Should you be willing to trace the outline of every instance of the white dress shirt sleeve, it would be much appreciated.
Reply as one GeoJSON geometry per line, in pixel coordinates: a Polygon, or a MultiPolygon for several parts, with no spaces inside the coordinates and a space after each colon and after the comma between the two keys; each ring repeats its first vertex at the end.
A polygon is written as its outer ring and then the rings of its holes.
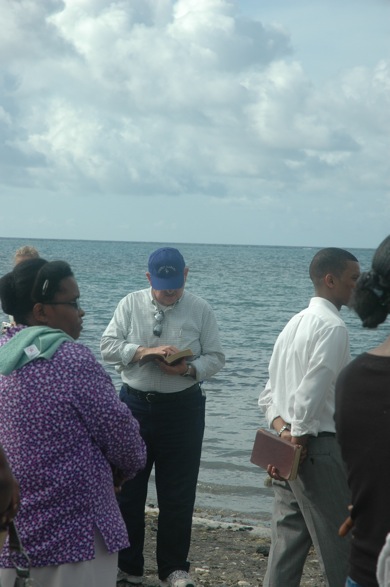
{"type": "Polygon", "coordinates": [[[273,403],[273,399],[270,378],[266,384],[265,388],[263,390],[260,394],[258,402],[259,407],[263,412],[270,428],[272,428],[272,421],[280,415],[277,406],[273,403]]]}
{"type": "Polygon", "coordinates": [[[200,339],[201,353],[199,357],[195,359],[192,363],[196,371],[196,381],[202,381],[208,379],[220,370],[225,365],[225,358],[220,341],[218,327],[214,313],[212,309],[208,304],[204,304],[204,309],[202,319],[202,324],[200,334],[200,339]]]}

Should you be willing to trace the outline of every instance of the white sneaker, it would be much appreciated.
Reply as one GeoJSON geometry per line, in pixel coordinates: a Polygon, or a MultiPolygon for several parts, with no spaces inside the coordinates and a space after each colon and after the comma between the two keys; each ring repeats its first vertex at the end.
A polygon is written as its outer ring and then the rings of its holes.
{"type": "Polygon", "coordinates": [[[141,585],[143,581],[143,577],[141,576],[134,576],[127,573],[118,568],[117,573],[117,584],[122,583],[126,583],[130,585],[141,585]]]}
{"type": "Polygon", "coordinates": [[[161,582],[162,587],[196,587],[194,582],[186,571],[181,570],[177,570],[172,572],[165,580],[161,582]]]}

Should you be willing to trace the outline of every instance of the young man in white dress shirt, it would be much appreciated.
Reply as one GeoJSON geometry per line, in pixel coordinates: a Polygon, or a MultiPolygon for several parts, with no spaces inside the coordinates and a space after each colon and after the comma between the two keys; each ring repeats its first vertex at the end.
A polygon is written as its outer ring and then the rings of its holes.
{"type": "Polygon", "coordinates": [[[269,379],[259,398],[259,404],[269,424],[281,437],[304,447],[297,480],[289,482],[281,479],[271,462],[268,471],[272,478],[275,497],[272,521],[272,541],[263,587],[299,587],[304,564],[312,543],[315,547],[328,587],[344,587],[346,578],[349,546],[348,539],[338,537],[338,528],[345,519],[349,502],[349,493],[345,471],[335,434],[334,411],[335,407],[334,392],[337,376],[350,359],[348,331],[338,312],[343,305],[347,305],[360,273],[358,261],[351,253],[339,248],[327,248],[319,251],[312,260],[309,273],[315,289],[315,294],[308,307],[293,317],[284,328],[276,341],[269,366],[269,379]]]}

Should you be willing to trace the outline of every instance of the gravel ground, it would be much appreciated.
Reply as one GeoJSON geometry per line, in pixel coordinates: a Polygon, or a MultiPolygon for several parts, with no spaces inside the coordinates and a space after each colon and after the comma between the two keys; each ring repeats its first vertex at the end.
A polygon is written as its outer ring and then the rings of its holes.
{"type": "MultiPolygon", "coordinates": [[[[267,558],[270,542],[270,532],[268,528],[245,526],[239,523],[230,523],[215,521],[211,513],[203,512],[196,512],[194,520],[191,549],[189,556],[191,563],[190,573],[198,587],[253,587],[262,586],[267,563],[267,558]]],[[[150,510],[147,514],[146,525],[145,560],[145,579],[144,584],[148,587],[159,587],[156,568],[155,555],[156,530],[157,526],[157,511],[150,510]]],[[[315,551],[311,550],[305,566],[301,587],[326,587],[321,573],[315,551]]]]}

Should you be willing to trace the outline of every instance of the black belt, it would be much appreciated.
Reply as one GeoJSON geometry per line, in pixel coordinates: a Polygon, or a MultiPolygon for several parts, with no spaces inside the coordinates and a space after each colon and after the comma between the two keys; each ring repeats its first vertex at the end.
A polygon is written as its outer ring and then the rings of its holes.
{"type": "Polygon", "coordinates": [[[332,432],[328,432],[324,431],[326,432],[319,432],[317,436],[318,437],[335,437],[336,435],[336,433],[332,432]]]}
{"type": "Polygon", "coordinates": [[[123,385],[129,395],[132,395],[143,401],[150,403],[159,403],[176,401],[201,389],[199,382],[190,387],[178,392],[169,393],[155,392],[146,392],[135,389],[123,382],[123,385]]]}

